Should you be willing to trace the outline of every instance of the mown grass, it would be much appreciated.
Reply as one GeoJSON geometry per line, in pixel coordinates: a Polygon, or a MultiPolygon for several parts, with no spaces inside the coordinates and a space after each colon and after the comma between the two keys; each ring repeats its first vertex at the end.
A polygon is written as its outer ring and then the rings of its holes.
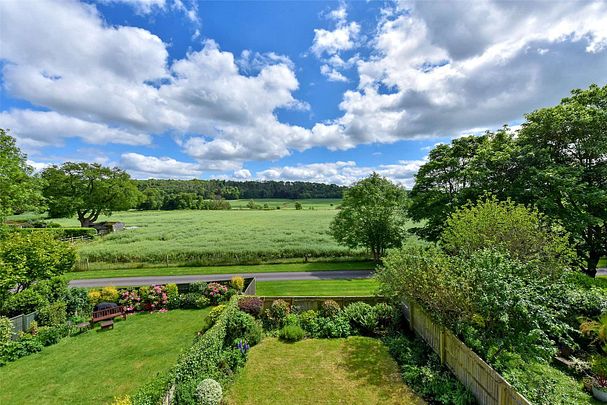
{"type": "Polygon", "coordinates": [[[227,405],[256,405],[273,404],[311,405],[322,404],[326,405],[339,404],[424,404],[423,400],[418,397],[402,382],[397,364],[390,356],[385,346],[378,340],[365,337],[352,337],[345,339],[310,339],[291,344],[284,343],[269,337],[251,349],[247,363],[227,393],[225,401],[227,405]]]}
{"type": "Polygon", "coordinates": [[[598,265],[599,268],[606,268],[607,266],[607,258],[603,257],[605,258],[600,259],[598,265]]]}
{"type": "MultiPolygon", "coordinates": [[[[254,203],[263,207],[266,203],[270,209],[277,209],[275,208],[283,209],[295,209],[295,203],[298,202],[302,205],[302,209],[305,210],[312,208],[317,209],[333,210],[342,203],[342,199],[301,199],[297,200],[283,199],[253,199],[254,203]]],[[[232,209],[248,209],[247,205],[251,199],[240,199],[238,200],[229,200],[232,209]]]]}
{"type": "Polygon", "coordinates": [[[232,274],[266,273],[281,272],[298,272],[321,271],[354,270],[370,270],[374,268],[374,263],[366,261],[358,262],[324,262],[302,263],[273,264],[259,265],[207,266],[209,267],[183,267],[115,269],[88,271],[72,272],[65,275],[68,280],[123,277],[167,276],[193,275],[232,274]]]}
{"type": "MultiPolygon", "coordinates": [[[[185,210],[181,211],[157,211],[119,212],[112,215],[111,220],[124,222],[129,229],[105,236],[79,246],[80,258],[93,262],[184,263],[193,265],[256,264],[290,258],[315,258],[350,257],[364,253],[338,245],[327,232],[329,225],[335,214],[335,210],[264,210],[196,211],[185,210]]],[[[77,226],[77,221],[69,218],[56,221],[65,226],[77,226]]]]}
{"type": "Polygon", "coordinates": [[[208,310],[176,310],[165,313],[130,315],[127,320],[116,322],[113,330],[103,331],[93,330],[80,335],[62,340],[57,344],[46,348],[41,352],[23,358],[0,368],[0,404],[98,404],[111,402],[113,397],[132,393],[152,379],[157,373],[168,369],[175,363],[180,352],[190,346],[197,332],[201,327],[208,310]]]}
{"type": "Polygon", "coordinates": [[[377,281],[373,279],[343,279],[341,280],[316,280],[294,281],[258,281],[256,284],[256,294],[262,296],[365,296],[374,295],[377,289],[378,285],[377,281]]]}

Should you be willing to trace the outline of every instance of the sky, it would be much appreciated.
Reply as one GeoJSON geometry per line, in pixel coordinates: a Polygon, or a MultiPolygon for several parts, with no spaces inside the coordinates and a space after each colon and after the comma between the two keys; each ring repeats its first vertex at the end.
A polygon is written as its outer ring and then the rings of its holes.
{"type": "Polygon", "coordinates": [[[68,161],[94,162],[124,169],[135,178],[217,178],[243,180],[300,180],[348,185],[375,171],[409,188],[414,184],[414,175],[433,146],[467,134],[477,134],[506,125],[519,126],[527,112],[556,104],[573,89],[607,84],[607,2],[577,1],[458,1],[386,2],[131,0],[1,0],[0,5],[0,127],[9,129],[35,169],[68,161]]]}

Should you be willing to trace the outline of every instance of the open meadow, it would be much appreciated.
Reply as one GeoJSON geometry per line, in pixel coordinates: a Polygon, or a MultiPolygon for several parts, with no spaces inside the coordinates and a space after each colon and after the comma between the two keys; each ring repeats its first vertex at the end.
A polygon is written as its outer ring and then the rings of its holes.
{"type": "MultiPolygon", "coordinates": [[[[123,221],[127,229],[79,245],[78,250],[81,260],[80,269],[87,260],[89,269],[128,267],[136,264],[149,265],[160,264],[195,265],[250,264],[295,260],[303,261],[304,257],[328,260],[335,258],[345,259],[364,255],[364,251],[351,249],[338,245],[328,233],[329,225],[337,211],[335,207],[340,200],[311,200],[309,210],[307,200],[301,201],[305,209],[297,210],[291,208],[295,202],[287,200],[267,200],[274,204],[286,205],[285,209],[254,210],[246,209],[236,209],[221,211],[195,210],[163,211],[138,211],[116,212],[110,217],[103,217],[98,220],[123,221]]],[[[63,227],[75,227],[79,225],[75,218],[52,219],[63,227]]],[[[264,200],[256,200],[257,204],[265,204],[264,200]]]]}

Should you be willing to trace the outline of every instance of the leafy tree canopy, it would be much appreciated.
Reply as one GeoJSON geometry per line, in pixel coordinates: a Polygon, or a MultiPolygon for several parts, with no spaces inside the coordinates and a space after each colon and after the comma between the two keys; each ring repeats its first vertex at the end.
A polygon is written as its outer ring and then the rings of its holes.
{"type": "Polygon", "coordinates": [[[105,167],[97,164],[67,162],[59,166],[53,166],[46,169],[41,173],[45,183],[42,193],[47,200],[49,208],[49,216],[54,217],[72,216],[76,214],[83,227],[90,226],[96,221],[101,214],[110,215],[112,211],[129,209],[135,206],[139,200],[140,194],[129,175],[121,169],[105,167]]]}
{"type": "Polygon", "coordinates": [[[10,215],[14,213],[37,208],[41,201],[41,196],[38,180],[32,177],[33,169],[27,163],[27,156],[21,152],[17,146],[13,137],[8,134],[8,131],[0,128],[0,219],[6,215],[10,215]]]}
{"type": "Polygon", "coordinates": [[[371,251],[375,260],[379,260],[387,248],[400,246],[405,235],[405,212],[406,194],[403,188],[392,183],[374,172],[373,174],[352,186],[345,194],[341,209],[335,217],[330,226],[330,232],[338,242],[351,248],[364,247],[371,251]]]}

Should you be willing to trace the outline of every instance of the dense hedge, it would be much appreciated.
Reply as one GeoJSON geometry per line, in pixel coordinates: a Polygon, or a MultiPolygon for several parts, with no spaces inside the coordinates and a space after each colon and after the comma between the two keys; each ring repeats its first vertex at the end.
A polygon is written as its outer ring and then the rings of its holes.
{"type": "Polygon", "coordinates": [[[169,373],[160,375],[154,380],[142,388],[133,398],[133,405],[148,405],[160,403],[173,384],[176,398],[185,398],[194,397],[196,385],[206,378],[212,378],[220,382],[225,381],[226,377],[221,368],[222,356],[227,329],[229,319],[235,316],[238,310],[237,302],[239,298],[235,296],[229,301],[213,326],[199,338],[195,342],[186,352],[181,355],[176,365],[169,373]]]}

